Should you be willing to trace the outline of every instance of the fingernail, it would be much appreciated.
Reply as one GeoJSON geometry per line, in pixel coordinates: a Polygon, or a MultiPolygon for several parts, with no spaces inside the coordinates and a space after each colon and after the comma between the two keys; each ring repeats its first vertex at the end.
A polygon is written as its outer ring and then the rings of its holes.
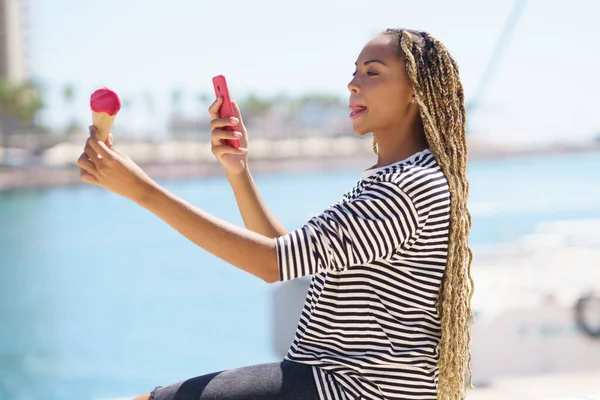
{"type": "Polygon", "coordinates": [[[234,117],[232,117],[231,119],[230,117],[230,121],[232,124],[236,124],[238,123],[238,119],[234,117]]]}
{"type": "Polygon", "coordinates": [[[243,136],[242,135],[241,133],[236,131],[235,133],[234,131],[234,136],[239,137],[243,136]]]}

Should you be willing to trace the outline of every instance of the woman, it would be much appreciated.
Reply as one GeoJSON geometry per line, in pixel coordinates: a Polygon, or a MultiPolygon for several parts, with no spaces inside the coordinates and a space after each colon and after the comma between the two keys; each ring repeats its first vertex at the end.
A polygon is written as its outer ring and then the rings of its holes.
{"type": "Polygon", "coordinates": [[[378,162],[366,171],[356,186],[335,204],[294,232],[288,232],[269,212],[252,181],[247,162],[248,139],[239,108],[235,104],[236,118],[218,119],[220,99],[211,106],[212,151],[227,172],[247,230],[214,217],[174,196],[150,179],[134,162],[108,142],[98,142],[94,128],[78,163],[83,181],[104,187],[145,207],[199,246],[227,262],[270,283],[313,275],[294,340],[284,361],[218,372],[158,388],[135,399],[463,399],[469,374],[471,300],[473,285],[470,275],[471,253],[468,243],[471,221],[467,206],[468,191],[464,96],[457,65],[443,44],[426,32],[391,28],[367,43],[358,57],[353,77],[349,85],[352,126],[357,135],[373,134],[373,146],[378,162]],[[242,139],[240,150],[227,145],[225,139],[242,139]],[[228,132],[223,127],[238,124],[240,132],[228,132]]]}

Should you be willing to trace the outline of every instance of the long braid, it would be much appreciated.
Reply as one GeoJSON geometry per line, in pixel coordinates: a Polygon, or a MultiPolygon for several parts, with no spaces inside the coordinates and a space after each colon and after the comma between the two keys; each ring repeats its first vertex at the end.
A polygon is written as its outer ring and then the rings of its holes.
{"type": "Polygon", "coordinates": [[[466,115],[463,89],[459,76],[458,66],[442,43],[427,33],[411,30],[389,29],[383,32],[397,38],[398,55],[404,59],[408,76],[413,86],[428,144],[447,180],[450,191],[450,225],[449,229],[447,263],[438,301],[438,309],[441,316],[441,331],[438,385],[438,398],[444,400],[464,399],[466,395],[466,379],[472,388],[471,357],[470,347],[473,316],[471,306],[474,284],[470,271],[472,260],[472,254],[468,241],[471,225],[471,216],[467,207],[469,188],[466,174],[468,157],[466,135],[466,115]]]}

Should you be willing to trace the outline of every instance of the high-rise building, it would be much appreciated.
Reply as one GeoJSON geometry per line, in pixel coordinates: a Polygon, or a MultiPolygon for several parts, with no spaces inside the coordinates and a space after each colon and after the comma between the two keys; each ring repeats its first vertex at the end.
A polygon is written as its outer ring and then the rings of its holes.
{"type": "Polygon", "coordinates": [[[18,83],[24,81],[27,77],[26,46],[24,21],[25,13],[25,6],[23,0],[0,0],[0,77],[14,83],[18,83]]]}

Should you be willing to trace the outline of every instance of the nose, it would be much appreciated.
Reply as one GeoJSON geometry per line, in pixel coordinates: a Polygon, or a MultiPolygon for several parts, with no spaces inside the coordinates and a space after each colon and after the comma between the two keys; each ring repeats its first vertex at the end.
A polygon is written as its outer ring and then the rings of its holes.
{"type": "Polygon", "coordinates": [[[357,76],[354,76],[352,80],[348,83],[348,89],[350,92],[350,93],[354,94],[359,92],[359,86],[357,82],[357,76]]]}

